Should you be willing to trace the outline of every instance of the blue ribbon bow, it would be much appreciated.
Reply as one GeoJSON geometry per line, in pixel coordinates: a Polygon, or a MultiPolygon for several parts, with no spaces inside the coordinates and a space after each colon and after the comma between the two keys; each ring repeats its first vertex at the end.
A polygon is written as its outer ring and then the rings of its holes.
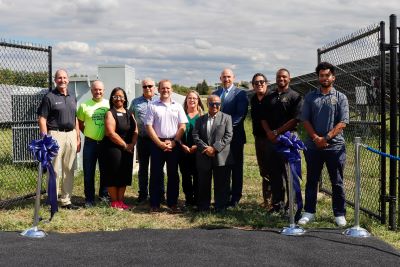
{"type": "Polygon", "coordinates": [[[302,207],[303,209],[303,202],[302,198],[300,182],[301,176],[301,161],[300,150],[307,150],[303,142],[295,135],[288,131],[283,134],[277,137],[278,144],[274,148],[285,157],[288,161],[293,179],[293,188],[296,198],[297,209],[295,217],[296,219],[300,218],[302,207]]]}
{"type": "Polygon", "coordinates": [[[41,163],[43,171],[48,170],[49,172],[48,189],[47,191],[48,195],[47,204],[50,204],[50,210],[51,214],[50,221],[58,210],[57,198],[56,175],[52,163],[53,158],[58,154],[59,146],[57,142],[52,136],[48,135],[44,135],[42,139],[36,140],[32,140],[29,146],[30,151],[34,154],[34,158],[41,163]]]}

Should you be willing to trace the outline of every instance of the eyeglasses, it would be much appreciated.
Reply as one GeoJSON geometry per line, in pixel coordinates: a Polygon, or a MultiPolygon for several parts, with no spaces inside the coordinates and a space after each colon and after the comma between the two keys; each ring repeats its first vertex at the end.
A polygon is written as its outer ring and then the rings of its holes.
{"type": "Polygon", "coordinates": [[[143,85],[142,88],[145,89],[150,89],[155,85],[143,85]]]}
{"type": "Polygon", "coordinates": [[[265,82],[265,80],[261,80],[257,81],[253,81],[255,82],[252,84],[259,85],[263,85],[265,82]]]}
{"type": "Polygon", "coordinates": [[[221,103],[219,102],[210,102],[208,103],[209,107],[214,107],[212,106],[220,107],[221,105],[221,103]]]}
{"type": "Polygon", "coordinates": [[[125,100],[124,96],[117,96],[115,95],[111,97],[113,98],[111,99],[116,100],[125,100]]]}

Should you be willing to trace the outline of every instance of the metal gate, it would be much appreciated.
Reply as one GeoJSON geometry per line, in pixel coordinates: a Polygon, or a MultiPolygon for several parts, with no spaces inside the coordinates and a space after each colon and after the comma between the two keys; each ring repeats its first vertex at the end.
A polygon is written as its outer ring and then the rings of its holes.
{"type": "Polygon", "coordinates": [[[39,139],[39,132],[37,122],[36,110],[43,96],[52,86],[51,75],[51,47],[43,47],[36,45],[25,44],[13,42],[0,41],[0,208],[4,208],[11,204],[23,199],[33,196],[35,192],[37,176],[37,163],[34,162],[31,154],[28,150],[28,145],[32,139],[39,139]]]}

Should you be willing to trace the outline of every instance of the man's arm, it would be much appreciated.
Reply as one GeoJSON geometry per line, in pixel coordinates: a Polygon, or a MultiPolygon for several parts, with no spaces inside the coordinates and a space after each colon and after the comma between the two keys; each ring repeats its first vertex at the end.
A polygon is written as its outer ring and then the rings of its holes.
{"type": "Polygon", "coordinates": [[[159,139],[152,125],[146,125],[146,127],[147,133],[151,140],[159,147],[164,151],[164,150],[168,148],[168,146],[163,142],[159,139]]]}
{"type": "Polygon", "coordinates": [[[277,135],[275,135],[273,131],[269,126],[268,122],[264,119],[262,119],[261,122],[261,124],[263,128],[266,133],[267,137],[270,141],[270,142],[274,143],[278,142],[276,141],[277,135]]]}
{"type": "Polygon", "coordinates": [[[78,119],[78,123],[80,131],[83,133],[84,131],[85,126],[83,121],[82,121],[78,119]]]}
{"type": "Polygon", "coordinates": [[[310,137],[312,141],[316,144],[317,148],[323,149],[324,148],[328,146],[327,140],[323,137],[318,136],[315,131],[312,125],[309,121],[305,121],[304,120],[303,125],[306,131],[310,137]]]}
{"type": "Polygon", "coordinates": [[[81,149],[81,145],[80,132],[80,128],[79,123],[77,117],[75,123],[75,128],[77,135],[77,153],[79,153],[81,149]]]}
{"type": "Polygon", "coordinates": [[[240,92],[236,95],[237,101],[236,110],[233,112],[232,117],[232,123],[233,127],[234,127],[239,124],[242,120],[244,120],[247,114],[248,110],[248,100],[246,92],[244,90],[240,90],[240,92]]]}
{"type": "Polygon", "coordinates": [[[40,134],[47,134],[47,119],[41,116],[39,116],[38,121],[39,131],[40,129],[40,134]]]}

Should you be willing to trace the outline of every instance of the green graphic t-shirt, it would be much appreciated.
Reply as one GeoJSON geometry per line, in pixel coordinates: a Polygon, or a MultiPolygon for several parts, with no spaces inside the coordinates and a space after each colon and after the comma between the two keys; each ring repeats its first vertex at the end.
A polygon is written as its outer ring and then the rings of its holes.
{"type": "Polygon", "coordinates": [[[103,139],[105,133],[104,120],[106,112],[109,110],[109,100],[103,99],[99,102],[97,102],[92,99],[90,99],[80,105],[77,112],[77,116],[78,120],[83,121],[85,126],[84,131],[84,135],[95,140],[99,141],[103,139]]]}

